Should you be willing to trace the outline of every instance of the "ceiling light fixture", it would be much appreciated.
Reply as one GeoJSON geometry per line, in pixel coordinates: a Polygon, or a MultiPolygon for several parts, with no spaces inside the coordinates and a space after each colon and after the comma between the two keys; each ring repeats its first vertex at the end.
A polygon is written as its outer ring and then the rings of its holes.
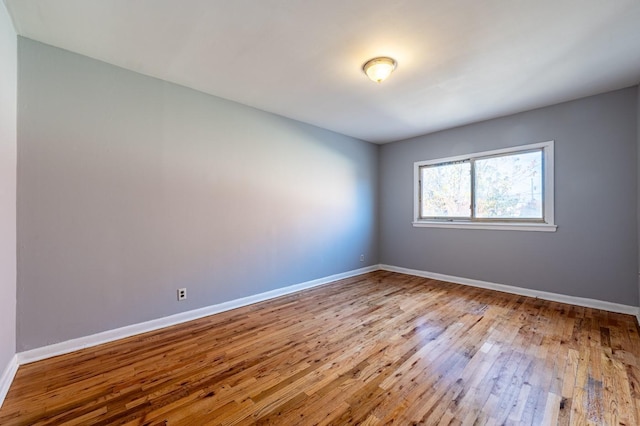
{"type": "Polygon", "coordinates": [[[397,65],[396,61],[389,57],[376,57],[366,62],[363,66],[363,70],[368,77],[373,81],[377,83],[380,83],[388,77],[395,69],[397,65]]]}

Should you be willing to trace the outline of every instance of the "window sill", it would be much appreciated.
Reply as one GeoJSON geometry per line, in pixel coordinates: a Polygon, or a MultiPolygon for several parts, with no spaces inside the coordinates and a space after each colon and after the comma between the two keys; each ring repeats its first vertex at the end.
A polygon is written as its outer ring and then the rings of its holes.
{"type": "Polygon", "coordinates": [[[520,223],[498,222],[469,222],[437,221],[428,221],[413,221],[413,227],[425,227],[446,228],[469,229],[500,230],[532,231],[545,232],[555,232],[557,228],[557,225],[542,223],[520,223]]]}

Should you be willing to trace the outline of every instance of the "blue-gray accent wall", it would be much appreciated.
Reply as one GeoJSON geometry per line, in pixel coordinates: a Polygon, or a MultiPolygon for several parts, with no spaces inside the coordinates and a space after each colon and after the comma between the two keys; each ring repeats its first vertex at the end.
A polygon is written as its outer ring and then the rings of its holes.
{"type": "Polygon", "coordinates": [[[384,264],[531,289],[619,303],[634,306],[638,304],[637,163],[637,87],[616,91],[393,143],[382,146],[380,156],[380,260],[384,264]],[[421,228],[412,227],[413,201],[413,162],[434,159],[539,142],[555,140],[555,221],[558,226],[556,233],[538,232],[421,228]]]}

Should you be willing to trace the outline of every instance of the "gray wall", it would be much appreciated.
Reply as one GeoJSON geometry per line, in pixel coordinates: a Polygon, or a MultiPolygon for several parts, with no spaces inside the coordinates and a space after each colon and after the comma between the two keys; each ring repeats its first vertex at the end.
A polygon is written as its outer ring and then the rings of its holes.
{"type": "Polygon", "coordinates": [[[10,19],[3,2],[0,2],[0,158],[0,295],[0,362],[0,377],[14,355],[16,351],[16,199],[16,123],[17,99],[17,38],[10,19]]]}
{"type": "MultiPolygon", "coordinates": [[[[637,178],[640,117],[640,93],[632,88],[420,137],[380,147],[131,72],[26,39],[19,39],[18,266],[18,350],[25,350],[379,263],[633,305],[638,303],[638,191],[637,178]],[[556,140],[556,233],[412,228],[413,161],[423,160],[549,140],[556,140]],[[188,301],[176,302],[175,289],[188,287],[188,301]],[[367,262],[357,261],[362,252],[367,262]]],[[[5,139],[3,132],[0,178],[0,229],[15,232],[15,176],[15,136],[5,139]]],[[[1,305],[1,362],[14,354],[15,307],[1,305]]],[[[15,292],[15,243],[4,239],[0,259],[9,279],[1,282],[15,292]]],[[[2,71],[1,83],[15,88],[15,78],[2,71]]],[[[3,111],[2,120],[13,120],[3,111]]]]}
{"type": "Polygon", "coordinates": [[[380,263],[539,290],[634,305],[638,302],[637,178],[637,138],[636,134],[637,88],[626,89],[449,130],[382,146],[380,165],[381,230],[380,245],[380,263]],[[543,141],[555,140],[555,215],[558,228],[556,233],[456,229],[412,228],[412,218],[413,162],[543,141]]]}
{"type": "Polygon", "coordinates": [[[18,169],[18,350],[25,350],[266,291],[378,263],[377,248],[377,146],[174,85],[26,39],[19,38],[18,169]],[[188,301],[176,302],[176,288],[188,288],[188,301]]]}

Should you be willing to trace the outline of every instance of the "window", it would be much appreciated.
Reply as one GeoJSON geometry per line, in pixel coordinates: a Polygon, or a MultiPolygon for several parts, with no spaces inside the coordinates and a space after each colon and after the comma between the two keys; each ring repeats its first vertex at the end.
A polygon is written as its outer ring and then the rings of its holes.
{"type": "Polygon", "coordinates": [[[414,195],[414,226],[429,227],[524,230],[529,231],[555,231],[553,212],[553,141],[448,158],[418,162],[414,163],[415,186],[414,195]]]}

